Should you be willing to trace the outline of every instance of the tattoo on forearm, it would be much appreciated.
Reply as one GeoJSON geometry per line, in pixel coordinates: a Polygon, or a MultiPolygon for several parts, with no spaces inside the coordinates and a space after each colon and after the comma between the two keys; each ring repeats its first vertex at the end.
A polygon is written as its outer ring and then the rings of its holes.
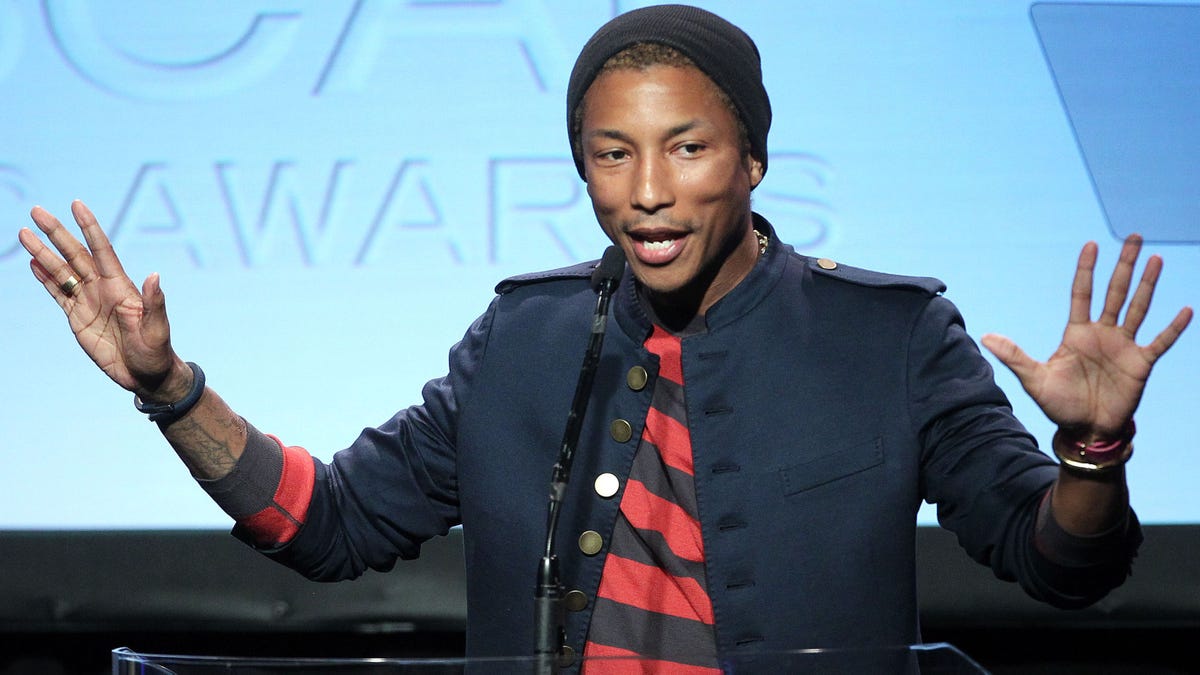
{"type": "Polygon", "coordinates": [[[204,425],[188,416],[172,424],[167,433],[168,440],[192,473],[198,477],[213,478],[224,476],[232,470],[238,459],[231,447],[231,442],[235,441],[240,444],[245,437],[245,421],[234,414],[233,419],[225,420],[206,419],[204,425]]]}

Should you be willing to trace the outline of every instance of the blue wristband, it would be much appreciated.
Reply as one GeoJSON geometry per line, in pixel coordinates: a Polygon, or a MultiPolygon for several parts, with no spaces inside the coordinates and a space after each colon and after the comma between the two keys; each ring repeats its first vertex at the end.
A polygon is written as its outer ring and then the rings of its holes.
{"type": "Polygon", "coordinates": [[[194,378],[191,388],[182,399],[174,403],[160,404],[152,404],[144,403],[135,395],[134,404],[137,410],[148,415],[150,421],[158,423],[160,427],[164,427],[176,421],[186,415],[202,396],[205,388],[205,375],[199,366],[192,362],[186,362],[193,372],[194,378]]]}

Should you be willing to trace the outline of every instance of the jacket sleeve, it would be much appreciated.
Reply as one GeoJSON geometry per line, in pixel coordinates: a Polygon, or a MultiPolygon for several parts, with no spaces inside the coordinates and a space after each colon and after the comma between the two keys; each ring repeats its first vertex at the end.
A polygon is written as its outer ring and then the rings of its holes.
{"type": "Polygon", "coordinates": [[[1039,450],[1036,441],[1013,415],[1009,401],[995,383],[991,368],[965,330],[961,316],[950,302],[939,296],[932,298],[914,324],[910,338],[908,372],[910,417],[922,446],[921,475],[923,498],[936,505],[940,524],[955,533],[960,544],[972,558],[991,567],[997,578],[1017,581],[1030,596],[1060,607],[1082,607],[1096,601],[1125,580],[1141,537],[1133,512],[1120,531],[1091,542],[1057,531],[1039,540],[1052,543],[1052,551],[1035,545],[1041,503],[1059,473],[1056,463],[1039,450]],[[1066,552],[1070,555],[1046,555],[1066,552]]]}
{"type": "MultiPolygon", "coordinates": [[[[368,568],[386,572],[400,559],[415,559],[423,542],[460,524],[456,462],[457,421],[483,359],[497,303],[493,302],[485,314],[474,322],[461,341],[450,350],[448,375],[428,382],[423,389],[423,403],[400,411],[380,427],[365,429],[351,446],[337,453],[329,464],[316,460],[314,488],[306,519],[294,538],[282,546],[261,552],[315,580],[330,581],[357,577],[368,568]]],[[[235,536],[254,543],[235,528],[235,536]]]]}

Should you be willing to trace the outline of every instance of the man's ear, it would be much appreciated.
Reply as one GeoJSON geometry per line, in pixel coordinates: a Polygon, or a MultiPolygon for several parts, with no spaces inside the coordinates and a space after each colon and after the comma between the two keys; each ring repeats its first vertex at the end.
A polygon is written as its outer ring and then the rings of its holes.
{"type": "Polygon", "coordinates": [[[760,183],[764,176],[764,172],[763,163],[758,159],[751,155],[747,154],[748,167],[748,171],[750,178],[750,186],[752,190],[760,183]]]}

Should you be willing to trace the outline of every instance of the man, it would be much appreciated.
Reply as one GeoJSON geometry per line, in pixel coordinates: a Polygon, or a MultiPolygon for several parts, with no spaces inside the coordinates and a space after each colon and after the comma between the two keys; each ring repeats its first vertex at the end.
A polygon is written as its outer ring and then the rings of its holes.
{"type": "MultiPolygon", "coordinates": [[[[1126,240],[1097,322],[1088,318],[1096,245],[1087,243],[1080,256],[1064,342],[1047,363],[1036,363],[1004,337],[984,336],[983,343],[1011,368],[1059,430],[1052,444],[1065,463],[1056,467],[1017,421],[937,280],[883,275],[797,255],[750,206],[750,195],[767,171],[770,110],[753,41],[712,13],[667,5],[629,12],[601,28],[583,49],[570,79],[567,115],[571,146],[600,225],[630,261],[617,296],[560,528],[562,570],[568,588],[566,648],[589,655],[642,654],[682,668],[713,668],[719,656],[764,649],[901,645],[919,641],[913,555],[916,511],[922,499],[937,503],[941,524],[955,532],[968,554],[1041,599],[1063,607],[1090,604],[1124,579],[1141,535],[1128,503],[1123,468],[1132,451],[1133,415],[1152,366],[1187,327],[1193,312],[1187,307],[1145,348],[1135,341],[1163,263],[1151,256],[1120,323],[1141,241],[1126,240]]],[[[469,584],[468,652],[474,656],[527,654],[532,644],[532,580],[544,533],[546,485],[594,303],[587,265],[509,279],[451,354],[448,375],[425,385],[423,401],[364,434],[327,464],[254,429],[205,386],[202,370],[174,354],[157,275],[135,289],[92,214],[78,201],[71,207],[87,249],[40,207],[31,214],[62,258],[26,229],[20,233],[35,275],[63,308],[81,346],[114,381],[130,391],[212,496],[237,520],[236,535],[314,579],[341,579],[418,555],[421,542],[463,523],[469,584]]]]}

